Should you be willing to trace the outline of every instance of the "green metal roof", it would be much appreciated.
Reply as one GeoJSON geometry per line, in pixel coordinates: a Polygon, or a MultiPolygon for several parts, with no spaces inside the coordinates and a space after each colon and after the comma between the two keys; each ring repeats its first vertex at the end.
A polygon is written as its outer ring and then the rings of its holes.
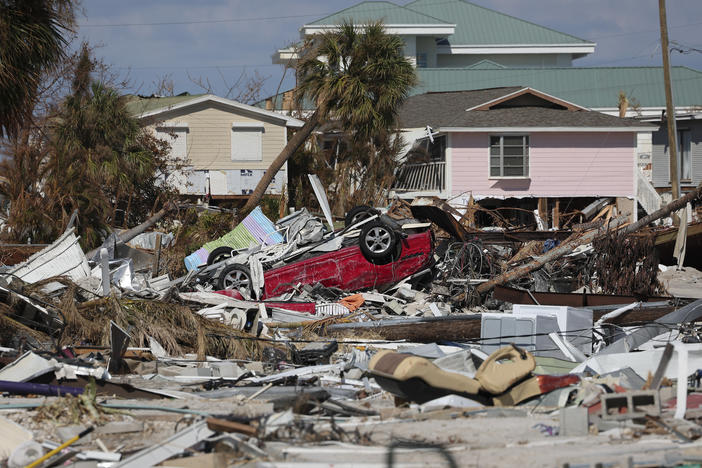
{"type": "Polygon", "coordinates": [[[206,95],[204,94],[183,94],[183,95],[159,97],[142,97],[134,95],[127,96],[126,110],[133,115],[138,115],[158,109],[179,104],[206,95]]]}
{"type": "Polygon", "coordinates": [[[475,63],[465,68],[476,69],[489,69],[493,70],[504,69],[508,67],[497,63],[490,60],[482,60],[475,63]]]}
{"type": "Polygon", "coordinates": [[[455,33],[447,38],[452,45],[537,44],[582,44],[591,42],[576,37],[471,3],[461,0],[417,0],[406,5],[405,8],[448,21],[456,26],[455,33]]]}
{"type": "MultiPolygon", "coordinates": [[[[570,102],[589,108],[617,107],[619,91],[625,92],[627,96],[634,99],[643,107],[665,107],[665,96],[663,78],[663,71],[661,67],[616,67],[582,68],[567,68],[530,69],[526,68],[489,69],[449,68],[417,69],[419,84],[413,89],[412,94],[420,94],[428,92],[471,90],[499,87],[514,86],[530,87],[570,102]]],[[[675,106],[702,106],[702,72],[685,67],[673,67],[671,71],[675,106]]]]}
{"type": "Polygon", "coordinates": [[[421,13],[386,1],[366,1],[310,23],[307,25],[334,25],[343,23],[346,20],[351,20],[356,24],[367,24],[381,20],[387,25],[432,25],[455,24],[451,21],[445,21],[432,16],[425,13],[421,13]]]}

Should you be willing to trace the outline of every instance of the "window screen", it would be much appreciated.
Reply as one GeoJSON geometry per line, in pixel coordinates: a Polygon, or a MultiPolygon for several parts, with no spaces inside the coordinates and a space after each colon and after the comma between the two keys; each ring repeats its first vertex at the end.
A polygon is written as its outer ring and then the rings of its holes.
{"type": "Polygon", "coordinates": [[[528,159],[529,137],[525,135],[508,136],[508,135],[490,136],[490,177],[528,177],[529,173],[528,171],[529,163],[528,159]]]}

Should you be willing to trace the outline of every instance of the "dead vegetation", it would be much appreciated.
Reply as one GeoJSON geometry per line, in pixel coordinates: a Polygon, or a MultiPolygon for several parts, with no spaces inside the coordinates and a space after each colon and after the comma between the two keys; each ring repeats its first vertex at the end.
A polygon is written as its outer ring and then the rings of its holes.
{"type": "Polygon", "coordinates": [[[604,294],[629,295],[645,297],[664,295],[665,290],[658,280],[658,261],[654,248],[654,236],[650,234],[623,235],[615,231],[594,242],[595,253],[594,258],[594,281],[604,294]]]}

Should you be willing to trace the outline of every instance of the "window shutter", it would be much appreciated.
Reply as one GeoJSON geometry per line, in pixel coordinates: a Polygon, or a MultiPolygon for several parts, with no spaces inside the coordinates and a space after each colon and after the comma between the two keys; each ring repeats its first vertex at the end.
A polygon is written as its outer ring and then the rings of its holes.
{"type": "Polygon", "coordinates": [[[262,135],[264,131],[262,124],[239,124],[235,123],[232,127],[231,138],[231,161],[247,161],[249,160],[262,161],[262,135]]]}
{"type": "Polygon", "coordinates": [[[187,159],[187,138],[188,128],[184,126],[174,127],[169,127],[165,126],[156,128],[158,138],[167,141],[171,147],[170,153],[171,157],[183,160],[187,159]]]}

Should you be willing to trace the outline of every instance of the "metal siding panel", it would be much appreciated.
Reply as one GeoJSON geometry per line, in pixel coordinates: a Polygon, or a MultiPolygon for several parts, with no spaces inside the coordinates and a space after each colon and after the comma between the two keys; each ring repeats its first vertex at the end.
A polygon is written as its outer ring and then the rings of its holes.
{"type": "Polygon", "coordinates": [[[666,149],[667,143],[667,139],[666,130],[660,130],[652,133],[652,180],[654,187],[669,187],[669,163],[666,149]]]}
{"type": "Polygon", "coordinates": [[[692,181],[694,185],[698,185],[702,180],[702,122],[692,121],[690,123],[692,141],[691,144],[691,161],[692,181]]]}

